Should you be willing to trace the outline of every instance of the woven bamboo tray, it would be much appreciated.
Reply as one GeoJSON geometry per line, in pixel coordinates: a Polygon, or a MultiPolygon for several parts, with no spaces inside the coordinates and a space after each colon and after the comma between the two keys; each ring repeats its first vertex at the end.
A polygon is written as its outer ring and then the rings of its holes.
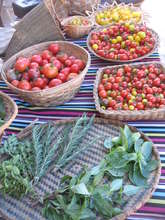
{"type": "MultiPolygon", "coordinates": [[[[84,166],[88,166],[90,168],[98,164],[104,156],[106,152],[105,148],[103,146],[104,139],[102,138],[93,143],[93,145],[84,152],[77,158],[60,171],[55,170],[45,176],[41,182],[36,188],[37,192],[43,196],[46,192],[50,193],[57,188],[61,178],[65,175],[75,175],[79,173],[84,166]]],[[[45,220],[41,215],[41,207],[39,206],[32,208],[31,203],[28,198],[23,198],[19,201],[10,197],[6,196],[5,198],[1,196],[0,199],[0,212],[5,219],[12,219],[22,220],[26,219],[37,220],[45,220]]],[[[159,154],[157,150],[156,146],[153,145],[153,158],[159,161],[158,168],[150,174],[148,181],[148,187],[141,190],[135,195],[130,198],[127,198],[126,204],[122,207],[123,213],[111,219],[113,220],[123,220],[127,217],[133,213],[148,201],[155,189],[158,183],[160,175],[161,170],[161,166],[159,154]]],[[[83,146],[92,140],[98,138],[98,136],[103,137],[111,136],[112,137],[118,136],[120,133],[119,128],[125,125],[118,121],[113,120],[101,119],[97,118],[81,144],[79,147],[83,146]]],[[[75,120],[62,120],[53,123],[56,128],[55,138],[59,132],[63,129],[65,125],[74,121],[75,120]]],[[[18,135],[19,139],[30,138],[32,126],[25,129],[20,133],[18,135]]],[[[150,141],[148,137],[147,137],[141,132],[143,140],[150,141]]],[[[132,131],[136,132],[138,130],[134,127],[130,127],[132,131]]],[[[97,220],[104,220],[98,217],[97,220]]]]}
{"type": "Polygon", "coordinates": [[[151,31],[152,35],[155,40],[155,44],[153,49],[150,52],[143,56],[139,57],[135,59],[129,60],[121,60],[109,59],[102,57],[96,53],[94,51],[91,47],[89,41],[90,43],[91,36],[93,32],[98,32],[106,28],[104,27],[100,27],[102,28],[98,28],[90,32],[89,36],[88,34],[87,42],[87,46],[90,52],[94,54],[95,56],[101,58],[99,59],[105,60],[110,62],[121,63],[126,63],[135,62],[143,59],[147,57],[156,51],[159,47],[160,42],[158,34],[153,30],[152,29],[147,27],[148,30],[151,31]]]}
{"type": "Polygon", "coordinates": [[[52,104],[55,106],[58,105],[62,104],[68,101],[74,97],[74,96],[78,91],[82,82],[83,82],[85,75],[87,72],[91,62],[91,59],[89,54],[86,50],[79,46],[69,42],[61,41],[51,41],[35,45],[25,49],[11,57],[10,59],[5,62],[2,68],[2,78],[6,83],[11,90],[16,93],[22,98],[33,105],[38,106],[48,106],[52,104]],[[81,59],[85,62],[86,66],[84,69],[76,78],[69,81],[56,87],[39,91],[27,91],[18,89],[8,82],[6,75],[7,70],[13,68],[13,65],[18,57],[23,56],[29,56],[33,54],[38,53],[43,50],[47,48],[50,43],[58,43],[60,47],[62,52],[66,53],[70,56],[73,55],[80,59],[81,59]]]}
{"type": "Polygon", "coordinates": [[[6,113],[5,122],[0,128],[0,141],[1,139],[1,138],[3,134],[4,131],[6,131],[4,130],[8,128],[15,118],[18,112],[18,108],[16,104],[9,96],[2,92],[0,92],[0,97],[2,97],[5,107],[6,113]]]}
{"type": "MultiPolygon", "coordinates": [[[[117,69],[122,67],[125,65],[117,65],[115,66],[108,66],[104,68],[100,68],[97,73],[96,80],[95,80],[93,93],[96,109],[103,117],[106,117],[118,120],[145,120],[154,120],[165,119],[165,107],[163,108],[159,108],[155,110],[136,110],[132,111],[128,110],[111,110],[113,111],[108,110],[104,110],[101,108],[98,93],[98,86],[101,79],[102,75],[104,69],[108,68],[112,69],[113,68],[117,68],[117,69]]],[[[164,68],[162,64],[158,62],[141,62],[139,63],[127,64],[132,67],[137,67],[143,65],[148,65],[152,63],[156,64],[158,67],[164,70],[164,68]]]]}

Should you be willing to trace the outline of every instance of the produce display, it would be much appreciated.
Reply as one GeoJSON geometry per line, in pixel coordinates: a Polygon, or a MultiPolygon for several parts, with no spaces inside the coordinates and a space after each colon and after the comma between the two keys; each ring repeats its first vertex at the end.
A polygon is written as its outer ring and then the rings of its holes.
{"type": "Polygon", "coordinates": [[[12,69],[7,72],[7,78],[10,83],[14,86],[20,89],[24,90],[33,91],[37,91],[54,87],[73,79],[78,76],[78,74],[85,68],[85,64],[82,60],[78,59],[74,56],[68,56],[67,53],[61,53],[59,45],[54,43],[49,45],[48,48],[40,53],[35,54],[30,57],[19,57],[16,61],[12,69]]]}
{"type": "Polygon", "coordinates": [[[107,150],[105,157],[101,160],[99,164],[91,169],[85,169],[76,176],[64,176],[58,189],[52,194],[47,196],[44,200],[44,204],[43,213],[45,218],[49,220],[56,219],[66,220],[97,219],[98,216],[104,219],[109,219],[121,213],[126,202],[124,196],[131,197],[147,186],[147,179],[152,171],[156,169],[158,165],[158,161],[152,159],[152,142],[145,141],[141,138],[141,134],[137,132],[133,133],[126,125],[124,129],[120,127],[121,133],[119,137],[109,138],[105,138],[104,145],[107,150]],[[129,182],[125,179],[129,177],[129,182]]]}
{"type": "Polygon", "coordinates": [[[100,30],[100,29],[93,31],[88,38],[89,48],[97,56],[104,59],[118,61],[122,61],[122,62],[134,60],[148,54],[153,51],[154,47],[155,49],[156,41],[155,36],[154,36],[152,31],[144,25],[138,25],[126,23],[124,24],[116,24],[100,30]]]}
{"type": "Polygon", "coordinates": [[[98,86],[98,93],[100,101],[101,108],[105,110],[142,110],[162,108],[165,107],[165,75],[164,70],[157,65],[153,63],[148,65],[141,65],[132,67],[129,65],[124,65],[123,67],[107,68],[104,69],[98,86]]]}
{"type": "Polygon", "coordinates": [[[6,115],[6,113],[4,103],[2,98],[0,96],[0,125],[1,127],[4,123],[4,119],[6,115]]]}
{"type": "Polygon", "coordinates": [[[91,24],[87,18],[83,17],[75,17],[67,23],[70,25],[81,26],[86,26],[91,25],[91,24]]]}
{"type": "Polygon", "coordinates": [[[128,5],[117,5],[115,6],[110,6],[104,9],[99,12],[97,12],[95,16],[95,20],[97,24],[103,26],[116,23],[134,22],[135,23],[141,22],[142,18],[142,13],[140,9],[138,8],[132,7],[128,5]]]}

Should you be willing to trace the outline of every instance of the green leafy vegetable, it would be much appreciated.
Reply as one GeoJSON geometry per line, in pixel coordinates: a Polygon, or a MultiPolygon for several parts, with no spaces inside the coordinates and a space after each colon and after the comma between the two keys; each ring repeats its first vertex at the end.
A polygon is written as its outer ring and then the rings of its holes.
{"type": "Polygon", "coordinates": [[[4,102],[1,96],[0,99],[0,125],[1,127],[4,123],[4,121],[6,114],[4,102]]]}

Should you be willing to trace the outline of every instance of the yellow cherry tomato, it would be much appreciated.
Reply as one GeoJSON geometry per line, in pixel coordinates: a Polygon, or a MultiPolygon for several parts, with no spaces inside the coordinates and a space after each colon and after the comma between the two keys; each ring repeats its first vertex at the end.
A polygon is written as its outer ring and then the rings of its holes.
{"type": "Polygon", "coordinates": [[[117,39],[112,39],[112,43],[115,44],[117,43],[117,39]]]}
{"type": "Polygon", "coordinates": [[[95,51],[96,50],[98,49],[98,45],[97,44],[93,44],[92,47],[95,51]]]}
{"type": "Polygon", "coordinates": [[[136,91],[132,91],[132,95],[135,96],[137,95],[137,92],[136,91]]]}
{"type": "Polygon", "coordinates": [[[135,38],[136,43],[137,42],[140,42],[141,40],[141,38],[137,35],[135,38]]]}
{"type": "Polygon", "coordinates": [[[132,35],[129,35],[128,38],[130,41],[133,41],[134,39],[132,35]]]}
{"type": "Polygon", "coordinates": [[[129,108],[129,110],[133,111],[135,108],[133,105],[130,105],[129,108]]]}
{"type": "Polygon", "coordinates": [[[124,49],[125,48],[125,44],[124,40],[121,44],[121,48],[124,49]]]}
{"type": "Polygon", "coordinates": [[[116,38],[117,42],[122,42],[122,37],[121,36],[117,36],[116,38]]]}
{"type": "Polygon", "coordinates": [[[140,31],[139,33],[138,31],[138,36],[142,39],[144,39],[146,37],[146,33],[142,31],[140,31]]]}

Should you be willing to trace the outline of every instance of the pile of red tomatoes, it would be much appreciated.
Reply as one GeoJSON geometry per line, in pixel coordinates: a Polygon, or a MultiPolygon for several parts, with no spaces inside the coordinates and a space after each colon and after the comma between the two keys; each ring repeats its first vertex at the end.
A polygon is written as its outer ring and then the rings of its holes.
{"type": "Polygon", "coordinates": [[[92,50],[98,55],[106,59],[124,61],[136,59],[145,55],[149,53],[153,49],[155,45],[155,41],[154,37],[152,33],[146,26],[126,23],[124,24],[117,24],[101,30],[92,32],[91,36],[89,40],[89,44],[92,50]]]}
{"type": "Polygon", "coordinates": [[[98,88],[98,93],[100,100],[101,108],[105,110],[137,110],[155,109],[158,108],[165,107],[165,75],[162,69],[158,65],[154,64],[135,66],[132,67],[126,64],[123,68],[108,68],[104,69],[98,88]]]}
{"type": "Polygon", "coordinates": [[[85,68],[85,64],[82,60],[78,59],[74,56],[69,56],[65,53],[61,53],[59,45],[54,43],[49,45],[47,49],[39,53],[35,54],[30,57],[19,57],[14,65],[13,69],[7,72],[7,77],[10,83],[14,86],[20,89],[24,90],[37,91],[57,86],[70,80],[78,76],[78,74],[85,68]]]}

